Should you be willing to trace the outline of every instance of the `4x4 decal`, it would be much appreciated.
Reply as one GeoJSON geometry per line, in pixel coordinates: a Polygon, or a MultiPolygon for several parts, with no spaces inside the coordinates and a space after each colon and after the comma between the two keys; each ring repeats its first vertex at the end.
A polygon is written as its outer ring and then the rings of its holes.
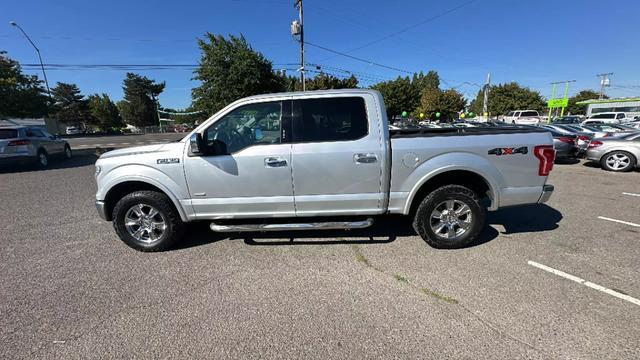
{"type": "Polygon", "coordinates": [[[525,154],[529,153],[528,152],[528,148],[525,146],[522,147],[514,148],[495,148],[488,151],[489,156],[490,155],[495,155],[499,156],[504,155],[525,154]]]}

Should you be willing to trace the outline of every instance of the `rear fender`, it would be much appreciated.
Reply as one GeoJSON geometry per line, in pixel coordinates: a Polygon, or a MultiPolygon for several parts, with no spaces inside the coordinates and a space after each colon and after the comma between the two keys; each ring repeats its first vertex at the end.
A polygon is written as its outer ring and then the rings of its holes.
{"type": "Polygon", "coordinates": [[[462,170],[474,173],[482,177],[488,185],[490,193],[491,203],[489,210],[495,210],[499,208],[500,200],[500,189],[504,183],[503,176],[493,164],[487,159],[472,153],[462,152],[453,152],[437,156],[426,161],[416,168],[406,180],[404,184],[414,184],[411,189],[403,210],[404,215],[410,212],[411,205],[420,188],[427,182],[435,176],[451,171],[462,170]]]}

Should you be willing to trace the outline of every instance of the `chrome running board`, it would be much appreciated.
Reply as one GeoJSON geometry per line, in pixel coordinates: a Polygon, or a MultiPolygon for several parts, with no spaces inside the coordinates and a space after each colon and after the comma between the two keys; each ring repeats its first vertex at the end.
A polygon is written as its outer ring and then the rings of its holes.
{"type": "Polygon", "coordinates": [[[252,232],[281,231],[304,230],[320,230],[343,229],[360,229],[370,227],[373,223],[373,218],[369,218],[361,221],[342,221],[328,222],[306,223],[272,224],[229,224],[223,225],[212,223],[210,225],[211,230],[218,232],[252,232]]]}

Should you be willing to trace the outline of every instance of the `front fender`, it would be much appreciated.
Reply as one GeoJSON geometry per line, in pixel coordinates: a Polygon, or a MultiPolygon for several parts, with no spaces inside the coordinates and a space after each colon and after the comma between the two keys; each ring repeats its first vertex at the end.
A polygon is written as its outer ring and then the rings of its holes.
{"type": "Polygon", "coordinates": [[[159,170],[149,166],[140,164],[129,164],[116,167],[112,169],[98,178],[98,190],[96,194],[96,200],[104,200],[109,191],[114,187],[119,184],[130,181],[135,181],[147,183],[156,187],[165,193],[171,200],[178,211],[183,221],[188,221],[187,213],[181,204],[181,200],[188,200],[189,198],[185,184],[180,184],[165,173],[159,170]]]}
{"type": "Polygon", "coordinates": [[[452,152],[450,153],[442,154],[427,160],[418,166],[406,179],[403,188],[410,188],[409,194],[405,203],[403,213],[408,214],[414,198],[421,187],[429,180],[438,175],[449,171],[460,170],[468,171],[476,174],[484,178],[490,190],[491,203],[490,210],[494,210],[498,208],[500,203],[500,189],[504,183],[503,176],[493,164],[487,159],[472,153],[464,152],[452,152]]]}

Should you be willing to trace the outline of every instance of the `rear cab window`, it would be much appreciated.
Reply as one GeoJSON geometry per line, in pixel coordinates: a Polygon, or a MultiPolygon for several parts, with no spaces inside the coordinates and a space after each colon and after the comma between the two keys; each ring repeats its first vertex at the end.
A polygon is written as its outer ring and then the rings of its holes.
{"type": "Polygon", "coordinates": [[[342,97],[307,99],[295,100],[293,106],[294,117],[293,142],[320,142],[343,141],[352,141],[365,137],[368,133],[368,121],[364,97],[342,97]]]}

